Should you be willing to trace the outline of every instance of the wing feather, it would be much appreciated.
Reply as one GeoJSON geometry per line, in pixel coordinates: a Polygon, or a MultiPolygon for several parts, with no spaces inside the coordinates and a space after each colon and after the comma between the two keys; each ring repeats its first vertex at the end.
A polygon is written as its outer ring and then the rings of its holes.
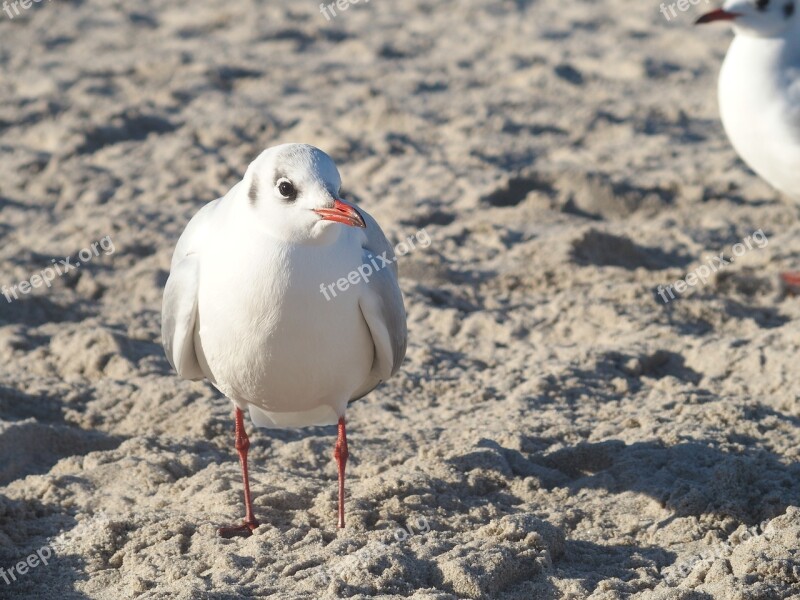
{"type": "Polygon", "coordinates": [[[198,317],[198,294],[200,266],[199,252],[203,245],[214,210],[220,199],[206,205],[193,217],[178,241],[172,260],[171,271],[165,287],[162,309],[162,341],[168,361],[183,379],[200,380],[206,377],[199,362],[195,346],[195,333],[198,317]]]}
{"type": "Polygon", "coordinates": [[[365,236],[363,244],[363,265],[379,265],[374,271],[359,301],[360,308],[370,331],[375,348],[375,357],[369,379],[353,398],[361,398],[398,371],[405,356],[407,344],[407,329],[406,314],[401,291],[399,287],[397,261],[394,250],[374,218],[363,210],[358,208],[367,226],[363,231],[365,236]]]}

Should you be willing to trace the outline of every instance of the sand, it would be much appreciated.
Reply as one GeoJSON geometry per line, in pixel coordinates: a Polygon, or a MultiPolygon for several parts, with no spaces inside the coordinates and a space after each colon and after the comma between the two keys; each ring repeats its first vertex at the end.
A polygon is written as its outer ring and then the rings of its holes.
{"type": "Polygon", "coordinates": [[[375,0],[354,4],[328,21],[314,1],[74,1],[38,3],[12,20],[0,11],[0,285],[15,286],[87,248],[82,265],[10,302],[0,298],[0,567],[7,570],[33,557],[0,592],[2,599],[478,599],[776,600],[800,597],[800,369],[800,302],[777,286],[778,271],[799,267],[798,209],[747,170],[726,141],[716,112],[716,75],[731,35],[725,26],[696,29],[690,24],[704,4],[666,21],[655,2],[524,0],[375,0]],[[410,330],[409,354],[399,375],[351,408],[347,530],[337,531],[333,428],[251,433],[254,504],[262,525],[250,539],[221,540],[214,528],[239,520],[243,510],[230,404],[207,384],[182,382],[172,373],[160,347],[160,299],[177,237],[197,209],[230,189],[261,149],[286,141],[310,142],[329,152],[340,166],[347,193],[380,220],[393,242],[424,231],[431,243],[404,256],[399,265],[410,330]],[[658,292],[717,261],[736,258],[666,304],[658,292]]]}

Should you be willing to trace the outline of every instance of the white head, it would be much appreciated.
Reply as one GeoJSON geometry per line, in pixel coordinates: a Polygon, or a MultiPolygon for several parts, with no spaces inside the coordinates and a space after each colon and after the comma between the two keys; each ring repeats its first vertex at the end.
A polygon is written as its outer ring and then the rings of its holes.
{"type": "Polygon", "coordinates": [[[754,37],[769,38],[777,38],[784,37],[790,30],[796,26],[800,17],[797,13],[800,8],[795,0],[727,0],[722,8],[709,12],[698,19],[696,23],[700,24],[718,21],[731,21],[736,33],[754,37]]]}
{"type": "Polygon", "coordinates": [[[275,238],[296,243],[321,244],[330,243],[337,238],[342,226],[366,227],[364,221],[355,208],[339,199],[341,178],[334,162],[327,154],[315,147],[304,144],[285,144],[265,150],[249,166],[242,182],[243,200],[253,213],[252,218],[275,238]]]}

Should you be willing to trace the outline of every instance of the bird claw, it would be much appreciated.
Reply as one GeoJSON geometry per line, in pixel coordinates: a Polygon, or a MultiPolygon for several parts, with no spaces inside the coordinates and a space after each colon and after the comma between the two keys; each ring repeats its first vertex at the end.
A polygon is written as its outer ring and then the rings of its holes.
{"type": "Polygon", "coordinates": [[[251,522],[244,521],[240,526],[222,527],[217,530],[219,536],[225,539],[231,539],[237,537],[242,537],[247,538],[251,536],[253,531],[259,526],[259,523],[255,521],[251,522]]]}

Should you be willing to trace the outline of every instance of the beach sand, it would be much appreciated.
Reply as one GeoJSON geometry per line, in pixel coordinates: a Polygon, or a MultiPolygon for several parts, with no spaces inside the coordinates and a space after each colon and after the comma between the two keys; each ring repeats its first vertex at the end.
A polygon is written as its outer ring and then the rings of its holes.
{"type": "Polygon", "coordinates": [[[667,22],[656,2],[524,0],[374,0],[352,5],[328,21],[315,2],[77,0],[38,3],[12,20],[0,13],[0,283],[11,287],[106,239],[86,263],[9,303],[0,295],[0,566],[6,571],[44,548],[52,557],[0,586],[1,599],[453,599],[779,600],[800,597],[800,369],[800,300],[784,295],[776,282],[778,271],[799,268],[798,209],[746,169],[725,139],[716,108],[716,77],[732,33],[725,26],[696,29],[691,24],[705,3],[667,22]],[[214,531],[241,518],[243,506],[230,403],[208,384],[180,381],[165,360],[160,342],[160,304],[172,251],[185,224],[202,205],[227,192],[262,149],[289,140],[318,145],[337,160],[347,194],[375,216],[395,243],[423,231],[431,240],[399,259],[410,332],[409,352],[400,374],[349,409],[348,529],[336,530],[335,428],[251,432],[251,476],[259,527],[250,539],[221,540],[214,531]],[[666,304],[659,293],[722,254],[732,261],[666,304]]]}

